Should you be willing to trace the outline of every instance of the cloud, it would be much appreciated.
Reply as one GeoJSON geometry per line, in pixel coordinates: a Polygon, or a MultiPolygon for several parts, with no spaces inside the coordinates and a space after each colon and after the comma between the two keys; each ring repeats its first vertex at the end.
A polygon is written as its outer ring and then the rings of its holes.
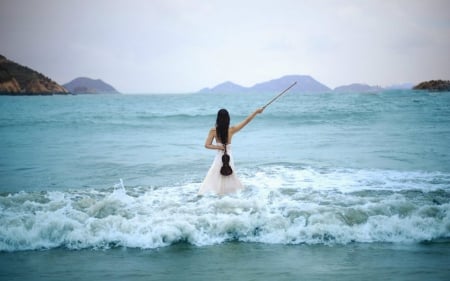
{"type": "Polygon", "coordinates": [[[146,1],[67,1],[45,0],[39,1],[3,0],[0,5],[0,50],[5,56],[37,69],[63,84],[78,76],[90,76],[103,79],[124,92],[188,92],[229,80],[249,86],[257,82],[287,74],[309,74],[331,87],[354,82],[363,82],[382,85],[400,82],[417,82],[426,78],[450,78],[448,50],[450,46],[449,34],[450,30],[449,2],[437,0],[349,1],[332,0],[326,1],[293,0],[271,1],[200,1],[164,0],[146,1]]]}

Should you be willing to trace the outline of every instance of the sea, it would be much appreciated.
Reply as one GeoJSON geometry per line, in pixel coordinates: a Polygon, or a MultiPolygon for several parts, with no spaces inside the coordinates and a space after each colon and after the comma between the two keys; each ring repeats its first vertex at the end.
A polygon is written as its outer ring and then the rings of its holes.
{"type": "Polygon", "coordinates": [[[450,280],[450,93],[406,90],[388,90],[370,93],[286,93],[233,137],[233,153],[237,175],[245,186],[244,191],[224,196],[211,195],[199,196],[197,192],[217,152],[203,147],[209,130],[214,127],[217,111],[225,107],[230,113],[232,124],[237,124],[272,98],[274,93],[215,93],[123,95],[0,96],[0,280],[336,280],[450,280]]]}

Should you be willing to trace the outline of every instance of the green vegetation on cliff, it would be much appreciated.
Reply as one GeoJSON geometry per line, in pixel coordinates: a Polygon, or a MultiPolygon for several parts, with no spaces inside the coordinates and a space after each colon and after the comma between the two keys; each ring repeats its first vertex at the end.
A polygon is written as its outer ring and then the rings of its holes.
{"type": "Polygon", "coordinates": [[[16,63],[7,59],[5,56],[0,55],[0,94],[7,95],[41,95],[62,94],[66,94],[69,92],[64,88],[44,75],[34,70],[16,63]]]}

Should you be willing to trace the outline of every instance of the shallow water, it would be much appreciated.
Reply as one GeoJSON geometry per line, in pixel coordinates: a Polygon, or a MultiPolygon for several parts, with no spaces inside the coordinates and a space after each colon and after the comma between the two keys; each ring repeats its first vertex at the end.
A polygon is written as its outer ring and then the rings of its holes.
{"type": "Polygon", "coordinates": [[[0,280],[7,280],[121,280],[281,280],[443,280],[448,280],[450,273],[448,266],[448,256],[450,252],[450,244],[444,243],[426,245],[422,244],[397,245],[393,244],[353,244],[344,246],[306,245],[289,246],[285,245],[272,245],[256,243],[228,243],[214,246],[197,247],[186,244],[179,244],[155,250],[119,249],[100,251],[91,250],[69,251],[62,249],[56,249],[49,251],[39,251],[11,253],[0,253],[0,280]]]}
{"type": "Polygon", "coordinates": [[[242,192],[225,197],[209,196],[200,197],[196,194],[216,152],[204,149],[203,144],[210,128],[214,126],[216,111],[224,106],[231,112],[232,123],[237,123],[273,96],[266,94],[255,95],[219,94],[82,96],[0,97],[0,255],[0,277],[7,280],[25,280],[33,275],[34,280],[60,279],[64,273],[68,279],[104,279],[117,276],[137,281],[155,273],[155,280],[167,273],[175,279],[188,273],[200,280],[213,276],[236,280],[297,280],[302,277],[311,280],[332,279],[338,272],[342,280],[387,279],[396,274],[396,280],[445,280],[449,271],[441,266],[448,263],[448,242],[450,234],[450,94],[407,91],[387,91],[378,93],[285,95],[232,139],[237,174],[247,188],[242,192]],[[80,268],[71,268],[68,263],[79,264],[80,268]],[[184,270],[172,271],[173,266],[184,270]]]}
{"type": "MultiPolygon", "coordinates": [[[[1,192],[10,192],[38,190],[58,190],[111,187],[122,178],[127,186],[146,186],[161,187],[188,182],[201,182],[215,154],[202,148],[209,128],[213,127],[217,110],[222,107],[229,109],[233,124],[240,121],[272,95],[218,95],[190,94],[192,95],[97,96],[0,97],[0,144],[3,153],[0,159],[1,192]]],[[[280,163],[289,167],[294,165],[316,169],[328,168],[335,169],[351,168],[364,170],[373,169],[400,171],[450,172],[450,95],[446,93],[433,93],[406,91],[389,91],[376,94],[319,94],[287,95],[272,105],[234,138],[234,152],[238,168],[246,170],[280,163]]]]}

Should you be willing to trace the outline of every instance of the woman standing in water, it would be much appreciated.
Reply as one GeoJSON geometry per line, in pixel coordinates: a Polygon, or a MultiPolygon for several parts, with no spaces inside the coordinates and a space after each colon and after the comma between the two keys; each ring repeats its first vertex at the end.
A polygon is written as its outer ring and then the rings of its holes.
{"type": "Polygon", "coordinates": [[[234,171],[234,164],[231,152],[231,141],[234,134],[238,132],[243,128],[258,114],[263,112],[264,108],[259,108],[239,124],[230,127],[230,117],[228,112],[225,108],[218,111],[215,128],[211,129],[205,142],[205,147],[208,149],[214,149],[218,151],[212,165],[207,174],[198,193],[200,195],[211,193],[222,195],[234,192],[244,188],[234,171]]]}

